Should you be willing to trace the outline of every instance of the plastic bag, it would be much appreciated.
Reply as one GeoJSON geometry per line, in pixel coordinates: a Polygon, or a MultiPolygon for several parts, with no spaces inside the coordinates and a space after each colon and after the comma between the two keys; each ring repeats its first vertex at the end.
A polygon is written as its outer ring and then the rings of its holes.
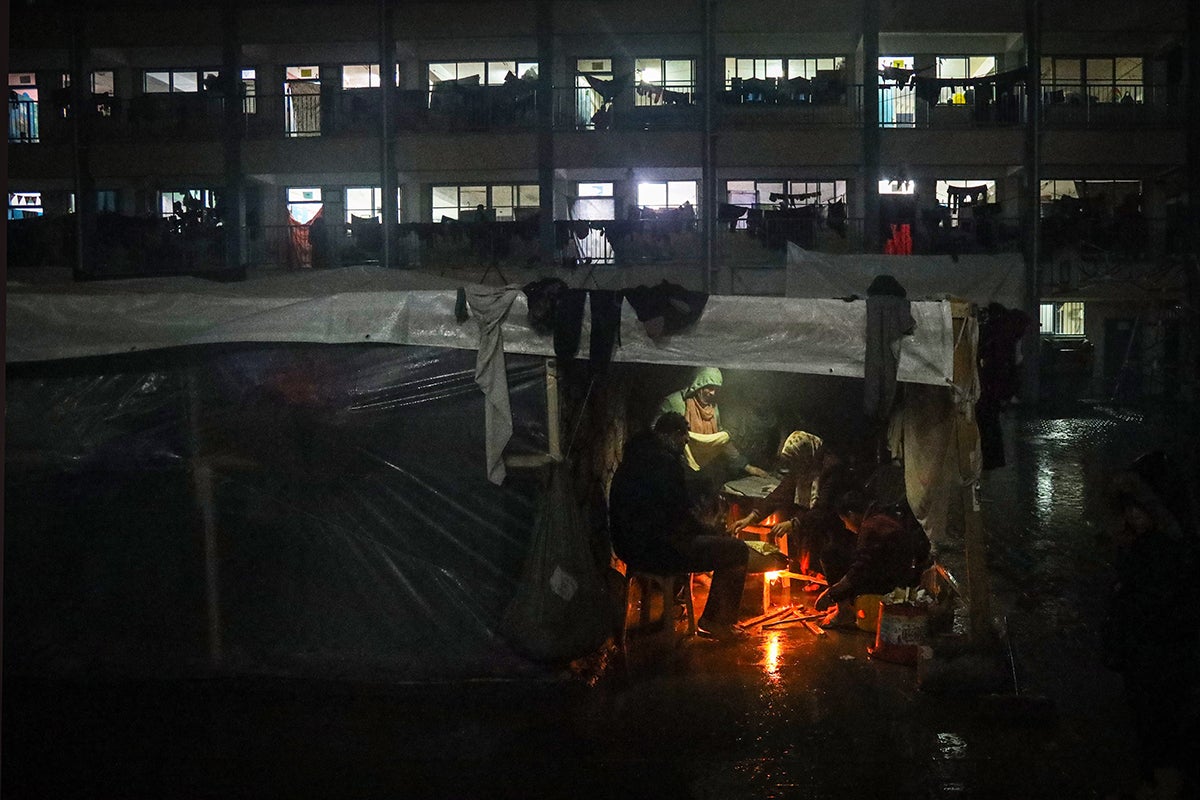
{"type": "Polygon", "coordinates": [[[514,648],[530,658],[541,661],[568,661],[595,651],[602,645],[609,632],[606,585],[594,560],[580,512],[571,494],[566,466],[560,463],[554,467],[547,490],[539,502],[534,522],[535,528],[515,597],[505,611],[500,630],[514,648]]]}

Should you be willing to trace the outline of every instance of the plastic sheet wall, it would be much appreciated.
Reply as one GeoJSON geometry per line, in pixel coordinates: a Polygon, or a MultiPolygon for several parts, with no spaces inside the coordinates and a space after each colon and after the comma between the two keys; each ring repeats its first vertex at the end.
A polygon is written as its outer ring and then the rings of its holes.
{"type": "MultiPolygon", "coordinates": [[[[213,666],[235,671],[312,674],[366,672],[413,678],[507,675],[537,669],[514,654],[495,631],[516,587],[543,478],[537,470],[510,470],[503,487],[487,482],[484,466],[483,396],[474,383],[475,351],[426,347],[290,345],[177,349],[146,354],[20,365],[8,367],[4,596],[5,668],[15,674],[184,673],[213,666]]],[[[543,453],[546,447],[544,358],[509,355],[507,361],[516,432],[507,452],[543,453]]]]}

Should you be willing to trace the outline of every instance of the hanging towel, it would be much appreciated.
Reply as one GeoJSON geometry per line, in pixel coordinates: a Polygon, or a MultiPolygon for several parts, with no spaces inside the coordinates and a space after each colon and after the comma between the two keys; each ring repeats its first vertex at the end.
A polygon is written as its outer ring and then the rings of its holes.
{"type": "Polygon", "coordinates": [[[902,287],[892,276],[879,275],[868,289],[866,321],[866,346],[864,368],[864,411],[869,419],[887,419],[895,398],[901,336],[912,334],[916,323],[911,314],[911,306],[902,287]]]}
{"type": "Polygon", "coordinates": [[[466,298],[481,331],[474,379],[486,397],[485,412],[487,479],[496,484],[502,484],[506,474],[503,452],[512,435],[513,427],[503,347],[502,325],[521,287],[511,285],[500,288],[477,285],[465,287],[466,298]]]}

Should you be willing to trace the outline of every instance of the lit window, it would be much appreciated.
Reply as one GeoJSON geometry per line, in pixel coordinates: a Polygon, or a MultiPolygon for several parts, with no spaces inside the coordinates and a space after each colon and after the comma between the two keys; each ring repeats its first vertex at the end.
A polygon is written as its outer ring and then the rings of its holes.
{"type": "Polygon", "coordinates": [[[697,181],[662,181],[660,182],[643,182],[638,184],[637,197],[638,207],[656,210],[663,210],[681,207],[685,203],[689,203],[693,208],[697,208],[697,181]]]}
{"type": "MultiPolygon", "coordinates": [[[[948,56],[937,58],[936,77],[940,79],[974,79],[996,74],[996,58],[992,56],[948,56]]],[[[956,105],[969,104],[973,102],[976,89],[959,87],[942,87],[938,102],[956,105]]]]}
{"type": "Polygon", "coordinates": [[[1041,78],[1045,99],[1051,103],[1081,104],[1085,103],[1141,103],[1144,98],[1143,87],[1144,67],[1142,58],[1125,56],[1080,58],[1074,57],[1047,56],[1041,59],[1041,78]]]}
{"type": "MultiPolygon", "coordinates": [[[[352,223],[356,217],[360,220],[371,219],[378,221],[382,220],[382,190],[378,187],[347,187],[345,191],[345,222],[352,223]]],[[[400,207],[400,189],[397,187],[397,222],[401,220],[400,207]]]]}
{"type": "MultiPolygon", "coordinates": [[[[726,197],[729,205],[753,208],[766,208],[770,209],[811,205],[826,206],[836,201],[846,201],[846,180],[829,181],[732,180],[726,182],[726,197]]],[[[735,228],[744,230],[747,226],[747,218],[736,219],[735,228]]]]}
{"type": "Polygon", "coordinates": [[[44,212],[41,192],[8,192],[8,200],[7,219],[12,220],[42,216],[44,212]]]}
{"type": "Polygon", "coordinates": [[[486,219],[509,221],[538,214],[540,192],[537,184],[483,184],[479,185],[439,185],[431,187],[433,221],[440,221],[444,218],[474,222],[481,211],[486,219]]]}
{"type": "Polygon", "coordinates": [[[646,58],[636,58],[635,63],[636,104],[640,106],[653,106],[679,104],[690,104],[695,87],[695,61],[690,59],[646,58]]]}
{"type": "Polygon", "coordinates": [[[322,191],[319,187],[290,187],[286,189],[287,210],[292,220],[301,225],[307,224],[323,210],[322,191]]]}
{"type": "Polygon", "coordinates": [[[447,81],[460,81],[467,84],[486,85],[501,85],[514,78],[527,81],[535,81],[538,77],[538,65],[536,61],[522,60],[500,60],[496,61],[434,62],[428,64],[428,83],[431,90],[438,84],[447,81]]]}
{"type": "Polygon", "coordinates": [[[9,115],[8,138],[10,142],[34,143],[39,141],[38,92],[35,73],[9,73],[8,79],[9,93],[9,115]]]}
{"type": "Polygon", "coordinates": [[[1039,312],[1040,334],[1046,336],[1084,336],[1084,302],[1062,302],[1060,303],[1044,303],[1039,305],[1039,312]]]}
{"type": "Polygon", "coordinates": [[[168,218],[180,216],[186,213],[190,213],[206,220],[216,220],[212,215],[218,204],[218,197],[215,191],[207,189],[185,189],[174,191],[165,191],[160,193],[160,212],[163,217],[168,218]]]}

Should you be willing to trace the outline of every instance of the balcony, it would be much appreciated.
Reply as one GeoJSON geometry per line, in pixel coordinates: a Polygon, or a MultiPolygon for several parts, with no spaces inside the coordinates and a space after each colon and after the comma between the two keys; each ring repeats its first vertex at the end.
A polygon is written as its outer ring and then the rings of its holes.
{"type": "MultiPolygon", "coordinates": [[[[446,81],[431,90],[396,90],[392,97],[391,128],[395,133],[533,131],[539,123],[539,93],[531,85],[462,86],[446,81]]],[[[864,120],[862,85],[806,85],[801,91],[769,81],[737,81],[716,96],[713,123],[720,130],[739,131],[861,127],[864,120]]],[[[552,125],[557,131],[701,131],[704,125],[704,97],[690,86],[629,85],[610,97],[590,87],[557,87],[552,92],[552,125]]],[[[257,95],[233,99],[241,107],[239,135],[247,139],[379,136],[382,101],[380,89],[327,90],[312,94],[257,95]]],[[[226,98],[214,92],[147,94],[125,99],[93,94],[86,104],[86,135],[95,141],[146,140],[215,140],[223,134],[226,98]]],[[[1188,113],[1182,87],[1171,85],[1137,85],[1107,100],[1081,87],[1057,87],[1042,91],[1043,127],[1048,130],[1182,128],[1188,113]]],[[[1023,84],[978,89],[947,102],[929,103],[910,89],[885,91],[880,100],[880,127],[939,130],[1022,126],[1028,122],[1028,99],[1023,84]]],[[[70,110],[44,101],[9,99],[9,142],[13,144],[66,143],[73,140],[70,110]]]]}

